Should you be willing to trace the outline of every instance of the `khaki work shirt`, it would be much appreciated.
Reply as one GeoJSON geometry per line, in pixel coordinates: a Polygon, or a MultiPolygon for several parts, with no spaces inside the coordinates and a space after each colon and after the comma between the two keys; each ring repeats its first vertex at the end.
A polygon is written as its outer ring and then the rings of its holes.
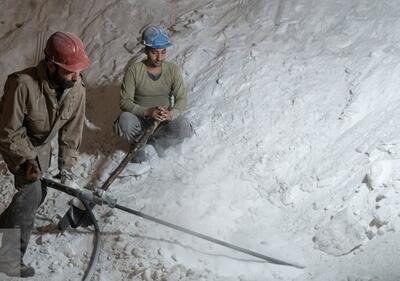
{"type": "Polygon", "coordinates": [[[73,88],[65,90],[58,101],[56,92],[52,87],[48,79],[46,62],[42,61],[35,67],[29,68],[9,75],[4,88],[4,94],[0,102],[0,151],[10,171],[14,173],[22,163],[29,159],[37,159],[43,172],[47,170],[51,156],[51,140],[58,134],[58,142],[59,146],[58,163],[59,169],[70,168],[77,162],[78,150],[81,142],[85,113],[85,87],[80,80],[76,82],[73,88]]]}

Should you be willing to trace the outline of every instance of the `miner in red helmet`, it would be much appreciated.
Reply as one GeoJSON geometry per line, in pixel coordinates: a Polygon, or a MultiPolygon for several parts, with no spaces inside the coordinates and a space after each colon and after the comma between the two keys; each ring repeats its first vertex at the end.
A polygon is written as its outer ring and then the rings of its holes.
{"type": "Polygon", "coordinates": [[[0,251],[0,271],[10,276],[28,277],[34,275],[34,269],[23,262],[23,257],[27,248],[34,222],[36,211],[46,196],[46,187],[41,185],[40,178],[50,165],[51,153],[51,142],[58,134],[58,167],[63,180],[71,175],[71,169],[77,160],[79,146],[81,142],[85,112],[85,88],[81,78],[80,72],[89,66],[90,61],[85,52],[85,48],[81,40],[72,33],[62,32],[56,32],[50,36],[44,49],[45,59],[36,66],[9,75],[4,87],[4,94],[0,102],[0,151],[10,171],[14,176],[14,181],[16,192],[10,204],[0,216],[0,231],[3,235],[0,251]]]}

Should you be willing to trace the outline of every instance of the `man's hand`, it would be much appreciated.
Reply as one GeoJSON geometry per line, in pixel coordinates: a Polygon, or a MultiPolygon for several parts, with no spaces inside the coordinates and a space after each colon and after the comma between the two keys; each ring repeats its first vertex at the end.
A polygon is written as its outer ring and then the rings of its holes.
{"type": "Polygon", "coordinates": [[[154,119],[161,122],[166,121],[171,121],[172,119],[172,112],[170,111],[166,108],[162,106],[158,106],[158,107],[151,108],[146,111],[145,116],[147,118],[154,119]]]}
{"type": "Polygon", "coordinates": [[[71,182],[75,180],[75,179],[74,175],[70,169],[61,169],[59,173],[54,177],[58,179],[59,179],[62,184],[66,184],[67,182],[71,182]]]}
{"type": "Polygon", "coordinates": [[[25,176],[28,183],[32,183],[38,180],[42,177],[42,173],[41,172],[38,164],[36,160],[34,159],[29,159],[31,160],[27,160],[23,165],[25,169],[25,176]]]}
{"type": "Polygon", "coordinates": [[[76,182],[78,178],[72,171],[72,170],[68,168],[64,168],[60,170],[60,171],[56,176],[55,174],[55,178],[60,180],[60,184],[61,183],[73,188],[78,188],[79,190],[80,186],[76,182]]]}
{"type": "Polygon", "coordinates": [[[170,111],[166,108],[165,107],[161,107],[160,110],[160,112],[162,120],[159,121],[171,121],[172,119],[172,112],[170,111]]]}

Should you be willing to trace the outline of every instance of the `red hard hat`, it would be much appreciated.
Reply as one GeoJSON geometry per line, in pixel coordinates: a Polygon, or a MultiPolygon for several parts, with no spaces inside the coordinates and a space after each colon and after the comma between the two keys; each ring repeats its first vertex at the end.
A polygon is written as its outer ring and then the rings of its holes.
{"type": "Polygon", "coordinates": [[[81,40],[78,37],[71,33],[65,32],[54,32],[47,41],[46,46],[44,51],[46,59],[54,63],[67,70],[72,72],[76,72],[81,71],[89,66],[90,62],[88,57],[85,52],[85,47],[81,40]]]}

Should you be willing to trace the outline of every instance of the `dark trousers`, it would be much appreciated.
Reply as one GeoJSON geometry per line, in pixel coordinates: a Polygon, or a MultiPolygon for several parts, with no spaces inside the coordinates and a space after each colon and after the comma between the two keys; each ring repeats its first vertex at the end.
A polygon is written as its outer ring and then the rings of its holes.
{"type": "MultiPolygon", "coordinates": [[[[16,229],[20,231],[20,253],[19,257],[21,262],[26,251],[30,238],[35,219],[36,211],[45,198],[47,193],[46,187],[42,185],[40,181],[38,181],[29,184],[24,181],[24,176],[17,172],[14,177],[15,181],[15,185],[17,192],[14,196],[10,204],[7,208],[0,216],[0,229],[16,229]]],[[[6,236],[8,232],[4,232],[2,239],[2,246],[0,249],[0,259],[7,256],[15,257],[15,253],[7,253],[12,245],[7,245],[7,241],[13,241],[6,236]]]]}

